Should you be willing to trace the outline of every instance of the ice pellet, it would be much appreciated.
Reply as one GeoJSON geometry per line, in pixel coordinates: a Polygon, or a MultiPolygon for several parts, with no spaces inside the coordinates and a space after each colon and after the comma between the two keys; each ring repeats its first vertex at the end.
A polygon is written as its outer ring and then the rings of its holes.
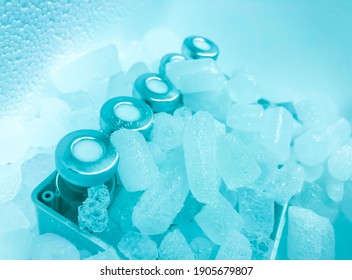
{"type": "Polygon", "coordinates": [[[229,80],[228,85],[229,94],[232,100],[239,104],[245,105],[246,104],[250,104],[256,102],[260,97],[260,90],[253,76],[246,73],[235,73],[233,77],[229,80]]]}
{"type": "MultiPolygon", "coordinates": [[[[20,229],[2,233],[0,233],[0,242],[1,246],[0,255],[0,260],[23,260],[30,259],[32,251],[33,242],[34,238],[33,237],[33,233],[27,229],[20,229]]],[[[44,251],[48,249],[47,247],[44,251]]]]}
{"type": "Polygon", "coordinates": [[[110,217],[114,220],[121,226],[122,230],[126,232],[130,231],[134,229],[132,222],[132,212],[134,207],[141,196],[141,192],[129,192],[124,189],[126,188],[118,188],[118,192],[109,210],[110,217]]]}
{"type": "Polygon", "coordinates": [[[197,223],[205,233],[210,240],[216,244],[221,245],[224,241],[228,233],[234,230],[240,231],[243,227],[244,223],[241,217],[228,201],[224,198],[219,195],[213,198],[212,202],[204,206],[200,212],[194,218],[197,223]]]}
{"type": "Polygon", "coordinates": [[[18,193],[20,189],[21,185],[21,171],[19,167],[17,165],[13,164],[0,164],[0,203],[4,203],[9,201],[13,199],[18,193]]]}
{"type": "Polygon", "coordinates": [[[162,260],[194,260],[194,255],[192,251],[185,238],[179,229],[174,229],[174,230],[168,233],[164,238],[161,243],[159,247],[159,259],[162,260]]]}
{"type": "Polygon", "coordinates": [[[152,235],[164,233],[169,227],[183,206],[189,191],[186,179],[186,174],[180,168],[174,167],[174,168],[161,173],[159,180],[145,191],[134,208],[132,216],[133,224],[144,234],[152,235]]]}
{"type": "Polygon", "coordinates": [[[200,111],[193,115],[192,119],[188,121],[185,127],[183,143],[184,141],[184,151],[188,182],[190,190],[195,198],[199,201],[205,203],[212,201],[214,197],[218,194],[218,190],[220,186],[220,177],[217,170],[216,145],[216,134],[214,120],[212,116],[209,113],[200,111]]]}
{"type": "Polygon", "coordinates": [[[146,142],[144,137],[138,132],[124,129],[116,131],[112,134],[111,139],[112,144],[114,145],[119,154],[120,158],[118,169],[118,175],[119,175],[123,185],[128,191],[140,191],[146,189],[157,181],[159,174],[158,168],[146,142]]]}
{"type": "Polygon", "coordinates": [[[319,179],[322,175],[324,171],[324,167],[323,164],[319,164],[321,165],[311,166],[307,166],[303,165],[305,176],[305,181],[311,183],[319,179]]]}
{"type": "Polygon", "coordinates": [[[331,154],[328,160],[327,165],[329,173],[334,177],[342,181],[345,181],[352,177],[352,141],[350,140],[345,144],[341,146],[331,154]]]}
{"type": "Polygon", "coordinates": [[[265,187],[265,190],[270,193],[274,197],[275,201],[282,205],[284,205],[296,194],[300,192],[303,186],[304,182],[305,176],[303,168],[299,165],[294,163],[289,163],[278,169],[275,172],[271,182],[265,187]]]}
{"type": "Polygon", "coordinates": [[[218,138],[217,147],[217,155],[218,169],[224,181],[229,189],[233,190],[237,188],[242,186],[249,185],[259,178],[261,171],[259,166],[256,161],[255,157],[252,153],[249,148],[244,145],[241,141],[232,135],[223,135],[218,138]]]}
{"type": "Polygon", "coordinates": [[[154,260],[158,258],[158,253],[157,244],[147,236],[136,232],[130,232],[123,235],[121,239],[118,244],[118,248],[121,253],[127,258],[131,260],[154,260]]]}
{"type": "Polygon", "coordinates": [[[194,254],[196,260],[207,260],[211,259],[215,246],[215,244],[210,241],[210,240],[203,237],[198,237],[196,238],[195,238],[191,241],[190,246],[194,254]]]}
{"type": "Polygon", "coordinates": [[[281,159],[286,161],[289,157],[290,144],[292,136],[293,130],[293,120],[291,115],[285,108],[281,107],[274,108],[268,108],[264,113],[261,131],[260,134],[260,141],[262,145],[281,159]]]}
{"type": "Polygon", "coordinates": [[[249,105],[233,104],[228,111],[226,119],[226,123],[229,127],[240,130],[247,131],[251,131],[253,132],[260,131],[262,124],[263,117],[264,113],[263,107],[259,105],[249,105]]]}
{"type": "Polygon", "coordinates": [[[51,233],[46,233],[38,237],[33,247],[32,254],[32,259],[37,260],[80,260],[80,254],[78,250],[71,242],[64,238],[58,235],[51,233]]]}
{"type": "Polygon", "coordinates": [[[189,94],[183,95],[183,102],[184,106],[191,108],[193,112],[200,111],[206,111],[212,114],[215,119],[225,122],[227,112],[231,105],[231,100],[226,92],[206,91],[202,91],[204,92],[200,92],[189,94]]]}
{"type": "Polygon", "coordinates": [[[152,130],[150,136],[151,141],[155,144],[162,150],[168,151],[176,148],[182,145],[183,141],[183,135],[184,125],[182,121],[178,119],[167,113],[162,112],[154,115],[154,120],[152,130]]]}
{"type": "Polygon", "coordinates": [[[331,222],[334,222],[338,214],[339,210],[339,205],[335,201],[331,200],[327,194],[325,186],[323,186],[315,182],[313,183],[309,183],[305,182],[302,189],[300,193],[293,198],[290,203],[294,206],[296,206],[309,209],[321,216],[329,218],[331,222]]]}
{"type": "Polygon", "coordinates": [[[102,80],[111,76],[119,72],[121,68],[118,58],[118,51],[114,45],[107,45],[107,46],[100,48],[82,56],[54,71],[52,75],[52,79],[57,88],[58,88],[64,93],[72,93],[86,88],[86,87],[90,81],[102,80]]]}
{"type": "Polygon", "coordinates": [[[173,116],[177,119],[181,120],[184,123],[182,124],[186,124],[186,122],[192,118],[192,110],[189,108],[184,106],[179,108],[174,111],[173,116]]]}
{"type": "Polygon", "coordinates": [[[250,260],[252,255],[252,251],[250,245],[250,243],[246,236],[236,231],[230,231],[226,236],[226,237],[219,250],[216,257],[217,260],[250,260]]]}
{"type": "Polygon", "coordinates": [[[238,206],[239,212],[244,222],[247,229],[252,232],[259,232],[269,237],[273,230],[274,224],[274,200],[268,196],[268,194],[262,191],[251,188],[240,188],[238,191],[239,195],[238,200],[238,206]]]}
{"type": "Polygon", "coordinates": [[[344,193],[344,182],[343,182],[332,177],[328,177],[327,179],[326,177],[326,192],[330,199],[336,202],[340,202],[342,200],[344,193]]]}
{"type": "Polygon", "coordinates": [[[224,87],[226,79],[225,78],[218,68],[216,63],[213,59],[207,58],[202,59],[192,60],[185,60],[181,61],[171,62],[166,65],[166,75],[171,81],[182,93],[182,94],[186,94],[204,91],[220,91],[224,87]]]}
{"type": "Polygon", "coordinates": [[[1,219],[0,228],[0,235],[3,233],[10,232],[15,230],[24,229],[29,229],[30,225],[30,222],[26,216],[23,212],[15,203],[11,202],[8,203],[0,204],[0,215],[1,219]]]}
{"type": "Polygon", "coordinates": [[[320,216],[308,209],[291,206],[288,210],[288,239],[287,244],[288,258],[292,260],[309,260],[330,259],[334,259],[335,251],[335,241],[334,230],[329,220],[326,218],[320,216]]]}
{"type": "Polygon", "coordinates": [[[339,118],[338,120],[330,122],[328,125],[324,126],[315,127],[309,130],[301,136],[296,139],[294,145],[294,150],[297,157],[299,161],[306,165],[311,166],[317,165],[321,163],[333,152],[345,141],[347,140],[351,132],[351,125],[347,120],[343,118],[339,118]]]}

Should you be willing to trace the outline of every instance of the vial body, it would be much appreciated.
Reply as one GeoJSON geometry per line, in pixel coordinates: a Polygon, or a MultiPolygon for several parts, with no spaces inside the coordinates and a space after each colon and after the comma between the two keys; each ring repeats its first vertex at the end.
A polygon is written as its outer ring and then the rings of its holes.
{"type": "Polygon", "coordinates": [[[87,197],[87,191],[89,187],[105,184],[109,190],[112,200],[117,184],[116,175],[119,157],[117,151],[111,143],[107,135],[99,131],[91,130],[80,130],[69,133],[61,139],[56,148],[55,157],[57,171],[56,182],[56,194],[59,198],[55,210],[72,221],[77,223],[77,209],[87,197]]]}

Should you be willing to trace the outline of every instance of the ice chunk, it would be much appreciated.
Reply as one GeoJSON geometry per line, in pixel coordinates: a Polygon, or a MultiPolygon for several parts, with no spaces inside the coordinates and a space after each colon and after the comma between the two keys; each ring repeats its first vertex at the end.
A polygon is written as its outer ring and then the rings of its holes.
{"type": "Polygon", "coordinates": [[[341,202],[341,210],[345,217],[351,222],[352,222],[352,185],[350,181],[345,183],[344,194],[343,198],[341,202]]]}
{"type": "Polygon", "coordinates": [[[252,255],[252,251],[250,245],[250,243],[246,236],[236,231],[232,231],[227,234],[225,239],[220,248],[216,257],[217,260],[250,260],[252,255]]]}
{"type": "Polygon", "coordinates": [[[116,252],[113,248],[110,248],[106,250],[95,255],[93,255],[87,258],[84,259],[88,260],[119,260],[120,258],[116,252]]]}
{"type": "Polygon", "coordinates": [[[135,228],[132,223],[132,212],[134,207],[141,196],[141,192],[129,192],[124,189],[126,188],[119,188],[116,197],[113,202],[109,210],[109,214],[111,218],[117,222],[125,232],[131,231],[135,228]]]}
{"type": "Polygon", "coordinates": [[[112,134],[111,139],[112,144],[115,146],[120,156],[120,160],[118,168],[118,173],[124,187],[129,191],[138,191],[146,189],[157,181],[159,174],[158,168],[146,142],[144,137],[139,132],[123,129],[117,131],[112,134]]]}
{"type": "Polygon", "coordinates": [[[333,102],[327,102],[326,100],[319,98],[317,103],[310,100],[305,100],[294,104],[295,110],[297,114],[299,120],[304,124],[305,128],[311,128],[329,123],[329,121],[335,117],[337,112],[334,106],[333,102]]]}
{"type": "Polygon", "coordinates": [[[189,187],[194,197],[199,201],[205,203],[212,201],[214,197],[218,194],[218,190],[220,186],[220,177],[217,171],[216,146],[216,131],[213,117],[208,112],[197,112],[187,123],[185,127],[183,143],[184,141],[184,151],[189,187]]]}
{"type": "Polygon", "coordinates": [[[3,203],[12,200],[18,193],[20,189],[21,185],[21,171],[18,165],[12,164],[0,164],[0,203],[3,203]]]}
{"type": "Polygon", "coordinates": [[[161,166],[163,162],[167,159],[167,155],[168,151],[162,150],[159,146],[159,145],[153,142],[147,142],[149,149],[152,154],[153,157],[155,161],[158,166],[161,166]]]}
{"type": "Polygon", "coordinates": [[[352,177],[352,141],[348,141],[346,144],[341,146],[334,151],[331,155],[328,160],[328,164],[327,165],[329,173],[334,177],[342,181],[345,181],[352,177]]]}
{"type": "Polygon", "coordinates": [[[124,235],[121,239],[118,244],[118,248],[121,253],[127,258],[133,260],[154,260],[158,258],[158,253],[157,244],[147,236],[136,232],[129,232],[124,235]]]}
{"type": "Polygon", "coordinates": [[[183,102],[184,106],[191,108],[193,112],[200,111],[206,111],[210,113],[218,120],[224,122],[226,118],[226,114],[231,105],[231,100],[226,92],[206,91],[198,92],[190,94],[183,95],[183,102]]]}
{"type": "Polygon", "coordinates": [[[32,254],[32,259],[37,260],[80,260],[80,255],[79,251],[71,242],[64,238],[58,235],[51,233],[46,233],[38,237],[33,247],[32,254]]]}
{"type": "Polygon", "coordinates": [[[154,120],[152,130],[150,136],[151,141],[157,145],[160,149],[168,151],[176,148],[182,145],[183,141],[183,135],[184,125],[182,121],[178,119],[167,113],[162,112],[154,115],[154,120]]]}
{"type": "Polygon", "coordinates": [[[115,97],[122,96],[132,96],[134,82],[138,76],[139,76],[150,71],[149,70],[145,63],[141,62],[138,62],[131,66],[128,72],[120,72],[110,78],[109,81],[107,93],[108,95],[108,99],[115,97]]]}
{"type": "Polygon", "coordinates": [[[250,104],[255,102],[260,99],[260,90],[253,76],[246,73],[234,73],[234,77],[229,80],[228,85],[229,94],[232,100],[239,104],[245,105],[246,104],[250,104]]]}
{"type": "Polygon", "coordinates": [[[0,158],[0,164],[4,164],[17,162],[26,152],[29,148],[29,144],[26,135],[26,130],[24,125],[22,121],[14,117],[0,117],[0,128],[1,126],[0,135],[0,145],[1,149],[0,158]]]}
{"type": "Polygon", "coordinates": [[[212,258],[212,255],[216,245],[209,240],[205,238],[201,237],[196,237],[198,238],[195,238],[191,241],[190,246],[194,254],[196,260],[208,260],[212,258]]]}
{"type": "Polygon", "coordinates": [[[54,155],[53,153],[39,153],[30,159],[24,162],[21,167],[22,177],[22,185],[33,189],[37,186],[51,173],[55,170],[55,166],[54,155]]]}
{"type": "Polygon", "coordinates": [[[226,135],[218,137],[217,147],[217,151],[218,169],[224,181],[229,189],[233,190],[239,187],[249,185],[255,181],[259,177],[261,173],[261,169],[257,163],[255,158],[251,151],[238,139],[231,135],[226,135]]]}
{"type": "Polygon", "coordinates": [[[329,196],[327,195],[326,188],[317,183],[309,183],[305,182],[303,187],[299,195],[295,196],[291,202],[292,205],[297,206],[304,208],[310,209],[319,215],[329,218],[331,222],[334,222],[338,214],[339,210],[339,205],[335,201],[331,200],[329,196]]]}
{"type": "Polygon", "coordinates": [[[82,205],[78,207],[78,221],[79,225],[82,230],[87,230],[93,232],[101,232],[105,230],[108,224],[109,220],[107,209],[106,209],[110,203],[110,195],[108,190],[105,185],[101,185],[97,186],[94,186],[88,189],[88,198],[84,201],[82,205]]]}
{"type": "Polygon", "coordinates": [[[247,229],[252,232],[259,232],[269,237],[273,230],[274,224],[274,200],[268,196],[268,194],[262,191],[251,188],[240,188],[238,191],[239,195],[238,200],[238,206],[239,212],[244,222],[247,229]]]}
{"type": "Polygon", "coordinates": [[[94,107],[100,109],[104,103],[107,99],[107,93],[109,82],[108,78],[103,80],[93,81],[88,83],[87,88],[87,90],[88,96],[90,100],[94,107]]]}
{"type": "Polygon", "coordinates": [[[168,233],[164,238],[161,243],[159,247],[159,259],[164,260],[194,260],[194,255],[191,249],[182,233],[178,229],[174,229],[174,230],[168,233]]]}
{"type": "Polygon", "coordinates": [[[323,164],[319,164],[321,165],[311,166],[307,166],[303,165],[305,176],[305,181],[308,182],[312,183],[317,180],[321,177],[324,171],[324,167],[323,164]]]}
{"type": "MultiPolygon", "coordinates": [[[[26,229],[19,229],[17,230],[9,231],[4,233],[0,233],[0,242],[1,246],[0,255],[0,260],[23,260],[30,259],[33,243],[34,238],[33,237],[33,233],[26,229]]],[[[44,249],[47,250],[47,248],[44,249]]]]}
{"type": "Polygon", "coordinates": [[[301,136],[296,139],[294,145],[294,150],[296,154],[299,161],[306,165],[311,166],[317,165],[321,163],[334,151],[345,141],[347,140],[350,134],[351,130],[351,125],[347,120],[343,118],[339,118],[338,120],[330,122],[328,125],[324,126],[315,127],[309,130],[301,136]]]}
{"type": "Polygon", "coordinates": [[[186,60],[171,62],[166,65],[166,75],[177,88],[184,94],[206,91],[221,91],[225,84],[226,80],[224,76],[220,71],[217,66],[216,62],[212,59],[208,58],[192,60],[186,60]]]}
{"type": "Polygon", "coordinates": [[[107,45],[82,56],[58,69],[52,73],[52,79],[57,88],[64,93],[72,93],[86,88],[89,82],[97,80],[102,80],[119,72],[121,68],[118,58],[118,51],[114,45],[107,45]]]}
{"type": "Polygon", "coordinates": [[[334,230],[330,222],[327,218],[322,217],[310,210],[292,206],[288,210],[288,240],[287,242],[288,258],[292,260],[307,260],[330,259],[334,259],[335,247],[335,241],[334,230]]]}
{"type": "Polygon", "coordinates": [[[225,239],[226,235],[230,232],[234,230],[240,231],[243,227],[244,223],[241,217],[237,212],[226,199],[219,195],[213,198],[212,202],[204,206],[200,212],[195,216],[195,220],[201,228],[206,234],[210,240],[216,244],[221,245],[225,239]]]}
{"type": "Polygon", "coordinates": [[[272,181],[264,189],[274,197],[275,201],[282,205],[286,204],[294,195],[300,192],[303,186],[305,176],[303,168],[299,165],[294,163],[289,163],[279,167],[274,174],[272,181]]]}
{"type": "Polygon", "coordinates": [[[62,137],[68,132],[61,123],[54,120],[49,120],[41,118],[35,118],[28,123],[26,129],[26,139],[31,146],[36,147],[51,147],[57,144],[62,137]]]}
{"type": "Polygon", "coordinates": [[[254,131],[252,132],[260,131],[262,124],[263,117],[264,113],[263,107],[259,105],[247,105],[233,104],[229,110],[227,114],[226,120],[226,124],[230,127],[235,129],[247,131],[254,131]]]}
{"type": "Polygon", "coordinates": [[[258,232],[254,233],[244,229],[242,232],[248,239],[250,243],[250,246],[252,250],[252,259],[255,260],[268,260],[271,258],[274,241],[267,236],[263,235],[263,234],[258,232]]]}
{"type": "Polygon", "coordinates": [[[184,106],[175,110],[173,114],[174,117],[182,121],[184,125],[186,122],[192,118],[192,110],[189,108],[184,106]]]}
{"type": "Polygon", "coordinates": [[[0,235],[3,233],[10,232],[16,230],[23,229],[27,229],[30,227],[30,223],[26,216],[23,212],[15,203],[11,202],[8,203],[0,204],[1,221],[0,226],[0,235]]]}
{"type": "Polygon", "coordinates": [[[263,118],[262,126],[260,136],[260,141],[262,145],[281,159],[286,161],[289,157],[290,144],[293,132],[293,119],[291,115],[285,108],[281,107],[277,107],[275,108],[268,108],[265,112],[263,118]]]}
{"type": "Polygon", "coordinates": [[[176,166],[173,168],[162,172],[158,181],[148,188],[143,194],[134,208],[132,216],[133,224],[144,234],[152,235],[164,233],[169,227],[183,206],[189,191],[187,184],[185,171],[184,171],[176,166]]]}
{"type": "Polygon", "coordinates": [[[332,177],[328,177],[327,179],[326,177],[326,192],[330,199],[336,202],[340,202],[342,200],[344,193],[344,182],[343,182],[332,177]]]}

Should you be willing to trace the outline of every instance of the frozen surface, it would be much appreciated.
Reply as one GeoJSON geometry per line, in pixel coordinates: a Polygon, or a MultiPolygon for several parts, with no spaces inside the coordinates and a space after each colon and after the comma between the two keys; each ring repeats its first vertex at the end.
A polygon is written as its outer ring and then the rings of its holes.
{"type": "Polygon", "coordinates": [[[47,233],[38,237],[34,244],[32,252],[31,258],[35,260],[77,260],[80,258],[80,254],[77,248],[69,241],[58,235],[51,233],[47,233]]]}
{"type": "Polygon", "coordinates": [[[216,156],[216,136],[214,119],[209,113],[203,112],[197,112],[186,125],[184,133],[184,151],[187,174],[190,191],[191,191],[193,195],[198,201],[206,203],[212,201],[214,197],[218,194],[218,190],[220,185],[220,177],[218,173],[216,165],[217,161],[216,156]]]}
{"type": "Polygon", "coordinates": [[[241,217],[238,213],[226,199],[219,195],[211,202],[203,207],[201,211],[195,216],[195,220],[211,241],[216,244],[221,245],[224,241],[228,233],[234,230],[240,231],[243,227],[244,223],[241,217]]]}
{"type": "Polygon", "coordinates": [[[330,222],[327,218],[322,217],[310,210],[296,207],[290,207],[288,211],[288,243],[287,247],[289,260],[305,260],[334,259],[335,249],[335,241],[334,230],[330,222]]]}
{"type": "Polygon", "coordinates": [[[159,173],[158,168],[146,142],[143,136],[139,132],[128,130],[118,130],[112,134],[111,139],[112,143],[118,152],[120,157],[118,168],[118,174],[124,187],[129,191],[136,191],[145,190],[158,180],[159,173]]]}
{"type": "Polygon", "coordinates": [[[153,260],[157,259],[158,255],[157,244],[153,241],[147,236],[136,232],[127,233],[122,237],[117,246],[120,252],[127,258],[133,260],[153,260]]]}
{"type": "Polygon", "coordinates": [[[161,243],[159,247],[159,259],[164,260],[192,260],[194,259],[194,255],[184,236],[179,229],[174,229],[174,230],[168,233],[164,238],[161,243]]]}
{"type": "Polygon", "coordinates": [[[246,260],[251,259],[252,253],[249,240],[242,234],[236,231],[233,231],[228,233],[223,243],[220,248],[216,257],[217,260],[246,260]]]}

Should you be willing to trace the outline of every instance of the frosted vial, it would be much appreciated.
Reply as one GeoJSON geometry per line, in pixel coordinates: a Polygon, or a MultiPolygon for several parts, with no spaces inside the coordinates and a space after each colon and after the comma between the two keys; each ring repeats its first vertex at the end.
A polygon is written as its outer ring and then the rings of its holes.
{"type": "Polygon", "coordinates": [[[138,99],[131,97],[123,96],[110,99],[104,103],[101,109],[100,114],[100,125],[103,131],[107,134],[111,133],[122,128],[141,132],[145,136],[149,134],[152,125],[153,119],[153,113],[150,107],[144,102],[138,99]]]}
{"type": "Polygon", "coordinates": [[[180,93],[169,80],[156,73],[147,73],[138,77],[134,83],[133,96],[140,99],[144,101],[151,107],[154,112],[172,112],[180,106],[180,93]]]}
{"type": "Polygon", "coordinates": [[[186,57],[190,59],[211,58],[215,60],[216,60],[219,54],[219,49],[215,43],[209,39],[201,36],[188,36],[184,41],[182,47],[182,52],[186,57]]]}
{"type": "Polygon", "coordinates": [[[87,191],[89,187],[105,184],[108,188],[111,195],[115,189],[115,175],[117,171],[117,167],[119,158],[118,154],[114,147],[110,142],[108,136],[101,132],[94,130],[79,130],[70,133],[61,139],[56,148],[55,159],[57,171],[56,184],[57,191],[61,198],[61,202],[58,206],[57,211],[73,221],[77,221],[77,209],[87,197],[87,191]]]}

